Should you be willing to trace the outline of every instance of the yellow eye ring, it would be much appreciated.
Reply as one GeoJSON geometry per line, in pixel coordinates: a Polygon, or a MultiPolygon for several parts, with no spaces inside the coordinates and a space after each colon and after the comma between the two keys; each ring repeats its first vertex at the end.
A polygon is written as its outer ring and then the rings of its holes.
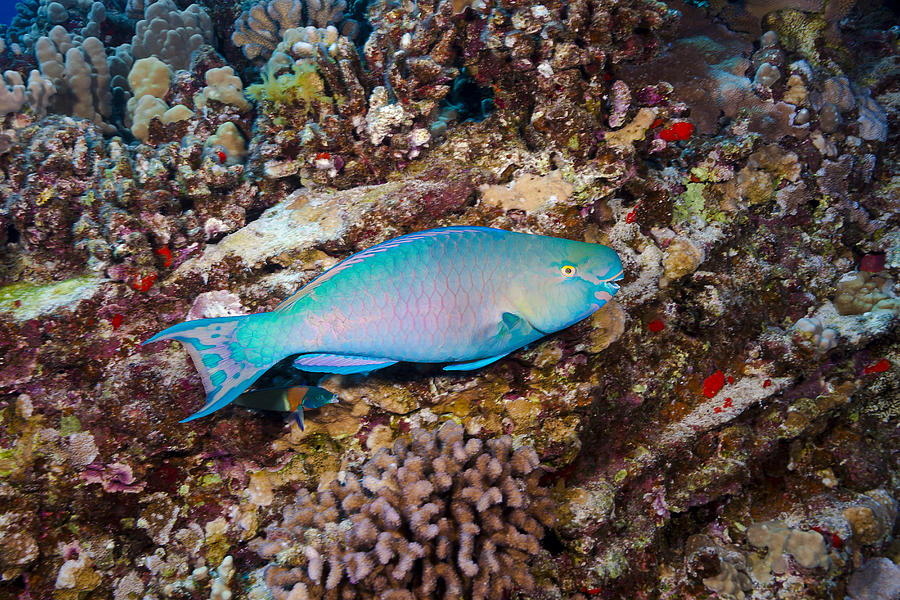
{"type": "Polygon", "coordinates": [[[567,278],[571,278],[576,274],[577,270],[575,266],[571,265],[563,265],[560,270],[562,275],[567,278]]]}

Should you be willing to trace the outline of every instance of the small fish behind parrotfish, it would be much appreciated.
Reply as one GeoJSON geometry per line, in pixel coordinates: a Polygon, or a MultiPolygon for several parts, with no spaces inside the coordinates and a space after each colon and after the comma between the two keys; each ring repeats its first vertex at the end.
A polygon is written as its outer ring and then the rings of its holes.
{"type": "Polygon", "coordinates": [[[285,412],[292,412],[301,430],[305,430],[304,409],[314,409],[337,402],[336,394],[322,388],[313,386],[294,386],[286,388],[265,388],[245,392],[237,397],[233,402],[237,405],[255,409],[285,412]]]}
{"type": "Polygon", "coordinates": [[[546,335],[565,328],[593,314],[619,290],[615,282],[623,277],[622,263],[614,250],[603,245],[481,227],[447,227],[405,235],[382,243],[351,256],[332,267],[276,307],[272,312],[189,321],[167,328],[144,343],[170,339],[182,341],[194,361],[208,393],[205,407],[181,422],[208,415],[232,402],[269,368],[286,357],[297,355],[293,365],[303,371],[346,374],[367,373],[402,361],[450,364],[444,370],[467,370],[485,366],[546,335]]]}

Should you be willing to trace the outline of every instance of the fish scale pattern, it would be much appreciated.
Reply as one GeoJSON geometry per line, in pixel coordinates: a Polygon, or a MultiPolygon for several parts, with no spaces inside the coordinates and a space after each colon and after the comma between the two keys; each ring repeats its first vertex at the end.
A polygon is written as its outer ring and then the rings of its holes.
{"type": "Polygon", "coordinates": [[[508,309],[508,301],[501,292],[503,275],[498,265],[509,260],[501,237],[475,230],[415,239],[406,244],[391,245],[383,251],[374,251],[365,258],[365,265],[354,264],[318,286],[311,301],[298,303],[294,310],[312,313],[311,318],[297,324],[314,331],[319,341],[316,351],[364,355],[389,356],[406,360],[457,360],[471,355],[474,343],[494,330],[502,312],[508,309]]]}

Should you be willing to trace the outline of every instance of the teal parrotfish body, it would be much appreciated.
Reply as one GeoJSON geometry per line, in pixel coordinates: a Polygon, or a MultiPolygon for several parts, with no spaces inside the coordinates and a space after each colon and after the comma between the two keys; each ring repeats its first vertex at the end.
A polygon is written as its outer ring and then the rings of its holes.
{"type": "Polygon", "coordinates": [[[483,227],[447,227],[399,236],[344,259],[278,305],[272,312],[188,321],[164,330],[146,341],[179,340],[187,347],[208,392],[206,405],[184,421],[205,416],[231,403],[268,369],[285,357],[297,355],[293,365],[304,371],[330,373],[367,373],[402,361],[448,363],[444,370],[468,370],[487,365],[540,338],[582,320],[603,306],[619,289],[614,282],[623,276],[622,264],[616,252],[607,246],[483,227]]]}

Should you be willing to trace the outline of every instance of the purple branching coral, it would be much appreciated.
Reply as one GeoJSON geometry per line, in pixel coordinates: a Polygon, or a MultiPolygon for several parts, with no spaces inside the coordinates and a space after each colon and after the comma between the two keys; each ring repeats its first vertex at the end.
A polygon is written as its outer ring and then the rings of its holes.
{"type": "Polygon", "coordinates": [[[513,450],[509,435],[486,441],[465,437],[463,426],[448,421],[436,432],[415,429],[410,440],[397,440],[390,450],[383,448],[364,464],[360,475],[348,474],[343,483],[335,481],[314,496],[301,489],[294,504],[286,508],[282,523],[268,527],[265,538],[256,544],[261,557],[275,561],[266,568],[265,580],[277,600],[315,598],[384,598],[399,599],[461,598],[499,598],[511,589],[532,590],[535,584],[527,565],[538,554],[545,527],[555,524],[555,504],[538,482],[542,474],[535,451],[528,446],[513,450]]]}

